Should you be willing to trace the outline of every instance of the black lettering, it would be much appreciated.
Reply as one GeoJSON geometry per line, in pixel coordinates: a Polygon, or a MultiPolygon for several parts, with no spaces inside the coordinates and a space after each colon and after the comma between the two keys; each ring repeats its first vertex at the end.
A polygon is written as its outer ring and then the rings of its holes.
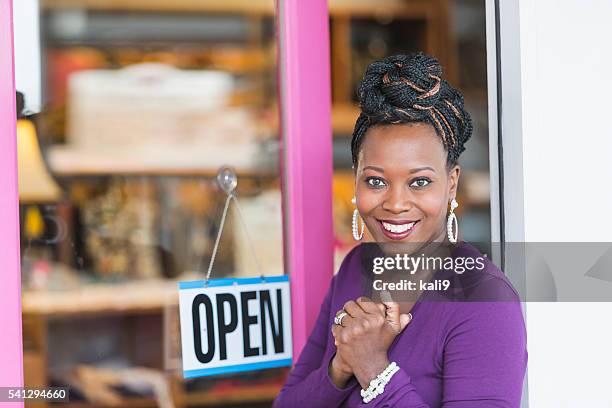
{"type": "Polygon", "coordinates": [[[281,289],[277,289],[277,306],[278,328],[278,332],[276,329],[276,325],[272,308],[272,302],[270,296],[270,292],[266,290],[260,292],[260,307],[261,325],[262,347],[262,353],[263,355],[267,354],[267,339],[266,316],[266,308],[270,318],[270,323],[274,345],[274,353],[284,353],[283,328],[283,322],[281,289]]]}
{"type": "Polygon", "coordinates": [[[227,359],[227,346],[226,335],[236,329],[238,323],[237,308],[237,303],[235,298],[233,295],[226,293],[216,295],[219,338],[220,361],[227,359]],[[225,310],[224,303],[228,303],[230,307],[230,321],[226,323],[224,318],[225,314],[225,310]]]}
{"type": "Polygon", "coordinates": [[[193,332],[194,332],[194,346],[197,359],[202,363],[207,363],[211,361],[215,353],[214,330],[214,325],[212,311],[212,304],[208,296],[203,294],[199,294],[194,299],[192,306],[193,332]],[[206,312],[206,329],[207,333],[208,349],[207,353],[202,353],[201,327],[200,314],[200,304],[204,305],[206,312]]]}
{"type": "Polygon", "coordinates": [[[258,320],[256,315],[249,315],[248,306],[248,301],[252,299],[256,299],[257,295],[255,291],[248,292],[242,292],[241,295],[242,326],[243,332],[243,348],[245,357],[255,356],[259,355],[259,348],[252,348],[250,342],[250,337],[249,326],[257,323],[258,320]]]}

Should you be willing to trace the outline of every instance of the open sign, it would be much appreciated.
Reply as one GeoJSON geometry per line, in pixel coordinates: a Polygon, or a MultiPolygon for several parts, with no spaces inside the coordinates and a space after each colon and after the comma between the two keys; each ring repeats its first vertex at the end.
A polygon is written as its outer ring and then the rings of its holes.
{"type": "Polygon", "coordinates": [[[179,298],[183,367],[184,379],[210,375],[247,371],[292,365],[291,314],[288,275],[262,278],[220,279],[210,280],[206,286],[204,281],[183,282],[179,283],[179,298]]]}

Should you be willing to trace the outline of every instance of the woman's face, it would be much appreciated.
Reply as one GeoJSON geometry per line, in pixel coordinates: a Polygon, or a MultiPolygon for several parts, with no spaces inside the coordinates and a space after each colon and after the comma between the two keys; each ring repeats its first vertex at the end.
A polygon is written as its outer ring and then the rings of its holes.
{"type": "Polygon", "coordinates": [[[368,130],[360,150],[356,175],[356,193],[357,207],[368,229],[376,242],[401,243],[424,243],[444,240],[446,235],[446,218],[449,200],[456,196],[456,190],[461,169],[457,165],[449,171],[446,165],[447,153],[433,127],[426,123],[377,126],[368,130]]]}

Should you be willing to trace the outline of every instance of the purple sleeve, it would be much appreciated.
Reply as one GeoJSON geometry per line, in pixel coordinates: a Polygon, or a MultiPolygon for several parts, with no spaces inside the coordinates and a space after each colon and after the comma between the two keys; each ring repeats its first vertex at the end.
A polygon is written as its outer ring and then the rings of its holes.
{"type": "MultiPolygon", "coordinates": [[[[501,302],[468,302],[456,304],[456,313],[442,345],[444,370],[442,408],[488,408],[493,407],[514,408],[520,406],[523,380],[527,364],[526,333],[520,302],[499,301],[501,302]]],[[[429,407],[421,399],[409,376],[410,367],[400,367],[400,371],[395,374],[385,388],[384,393],[368,404],[360,407],[381,407],[424,408],[429,407]]]]}
{"type": "Polygon", "coordinates": [[[334,277],[322,305],[314,328],[295,366],[290,373],[284,386],[275,400],[273,408],[306,406],[314,408],[320,407],[331,408],[340,406],[353,390],[357,381],[351,381],[344,390],[337,388],[332,382],[328,372],[328,367],[332,357],[325,358],[329,328],[330,304],[336,277],[334,277]]]}
{"type": "Polygon", "coordinates": [[[496,302],[467,302],[459,305],[461,318],[450,331],[447,337],[444,358],[445,372],[443,403],[443,407],[454,408],[481,407],[495,407],[512,408],[520,406],[523,381],[527,363],[526,331],[520,302],[498,301],[496,302]]]}

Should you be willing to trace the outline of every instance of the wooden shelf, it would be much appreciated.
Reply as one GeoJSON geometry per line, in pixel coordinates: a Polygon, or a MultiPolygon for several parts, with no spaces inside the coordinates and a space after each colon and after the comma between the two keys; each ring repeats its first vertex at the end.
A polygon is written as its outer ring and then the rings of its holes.
{"type": "Polygon", "coordinates": [[[337,16],[341,15],[358,17],[359,16],[379,16],[383,17],[390,16],[395,16],[419,18],[426,18],[435,14],[439,5],[436,1],[428,0],[329,0],[329,12],[331,16],[337,16]]]}
{"type": "Polygon", "coordinates": [[[355,123],[360,113],[360,110],[358,106],[351,104],[336,103],[332,107],[332,126],[334,134],[347,135],[352,135],[355,123]]]}
{"type": "Polygon", "coordinates": [[[239,388],[240,392],[236,392],[238,388],[224,390],[212,391],[197,391],[185,393],[182,401],[184,406],[210,405],[219,404],[231,404],[250,403],[272,401],[278,394],[283,384],[265,384],[267,385],[243,386],[239,388]]]}
{"type": "Polygon", "coordinates": [[[233,167],[239,177],[274,178],[279,176],[279,171],[272,166],[266,168],[250,164],[245,155],[233,156],[230,150],[223,150],[223,154],[213,151],[199,155],[184,149],[169,147],[165,149],[141,151],[131,151],[126,148],[119,149],[115,152],[105,151],[82,150],[64,145],[57,145],[49,149],[47,159],[50,168],[54,175],[61,177],[100,176],[114,175],[127,176],[152,175],[165,176],[190,176],[215,177],[219,168],[225,165],[229,165],[233,167]]]}
{"type": "Polygon", "coordinates": [[[22,310],[24,315],[30,315],[43,316],[52,318],[108,314],[138,314],[162,311],[165,306],[178,303],[178,281],[160,280],[150,280],[111,284],[87,284],[74,289],[57,291],[24,291],[22,295],[22,310]]]}
{"type": "MultiPolygon", "coordinates": [[[[42,9],[53,10],[76,8],[83,8],[91,10],[110,11],[174,12],[235,13],[239,14],[268,15],[273,16],[275,12],[274,0],[132,0],[41,0],[42,9]]],[[[332,16],[341,15],[362,16],[381,15],[379,16],[398,15],[405,17],[423,18],[433,14],[438,4],[429,0],[329,0],[329,11],[332,16]]]]}
{"type": "MultiPolygon", "coordinates": [[[[194,177],[211,178],[216,177],[219,168],[186,167],[178,168],[169,168],[150,166],[127,166],[125,167],[113,165],[92,167],[92,166],[67,165],[56,170],[54,169],[53,174],[58,177],[100,177],[113,176],[132,177],[145,176],[194,177]]],[[[280,177],[279,173],[271,170],[247,168],[234,168],[238,177],[242,179],[246,178],[259,179],[272,179],[280,177]]]]}
{"type": "MultiPolygon", "coordinates": [[[[148,398],[141,398],[133,397],[122,400],[120,407],[131,408],[156,408],[159,406],[154,399],[148,398]]],[[[87,402],[69,402],[69,403],[58,405],[58,407],[67,408],[92,408],[96,406],[95,404],[87,402]]],[[[55,405],[50,405],[51,408],[55,405]]]]}
{"type": "MultiPolygon", "coordinates": [[[[218,391],[203,391],[185,392],[181,397],[180,406],[206,406],[228,404],[232,404],[261,403],[271,401],[277,396],[282,386],[279,384],[271,384],[269,385],[261,385],[240,387],[237,393],[238,387],[230,390],[218,391]]],[[[132,397],[122,400],[120,407],[125,408],[158,408],[157,402],[151,398],[132,397]]],[[[70,408],[92,408],[96,406],[95,404],[86,402],[74,402],[60,405],[63,407],[70,408]]]]}
{"type": "MultiPolygon", "coordinates": [[[[244,178],[279,178],[279,169],[268,163],[260,165],[249,164],[249,162],[268,162],[264,159],[249,160],[245,152],[236,157],[235,150],[225,150],[221,153],[212,151],[205,154],[197,155],[192,150],[176,147],[153,149],[149,146],[146,150],[130,150],[126,147],[113,151],[100,151],[81,149],[67,145],[53,145],[48,149],[46,158],[50,169],[55,176],[60,177],[121,176],[196,176],[209,178],[216,176],[219,168],[225,164],[233,166],[238,176],[244,178]]],[[[332,106],[332,130],[335,135],[352,135],[354,125],[360,111],[358,106],[347,103],[337,103],[332,106]]],[[[278,123],[274,121],[270,126],[277,127],[278,123]]]]}
{"type": "Polygon", "coordinates": [[[131,11],[154,12],[190,12],[229,13],[252,14],[259,15],[263,14],[274,15],[274,0],[170,0],[172,1],[164,0],[41,0],[42,9],[53,10],[75,8],[83,8],[91,10],[108,11],[131,11]]]}

